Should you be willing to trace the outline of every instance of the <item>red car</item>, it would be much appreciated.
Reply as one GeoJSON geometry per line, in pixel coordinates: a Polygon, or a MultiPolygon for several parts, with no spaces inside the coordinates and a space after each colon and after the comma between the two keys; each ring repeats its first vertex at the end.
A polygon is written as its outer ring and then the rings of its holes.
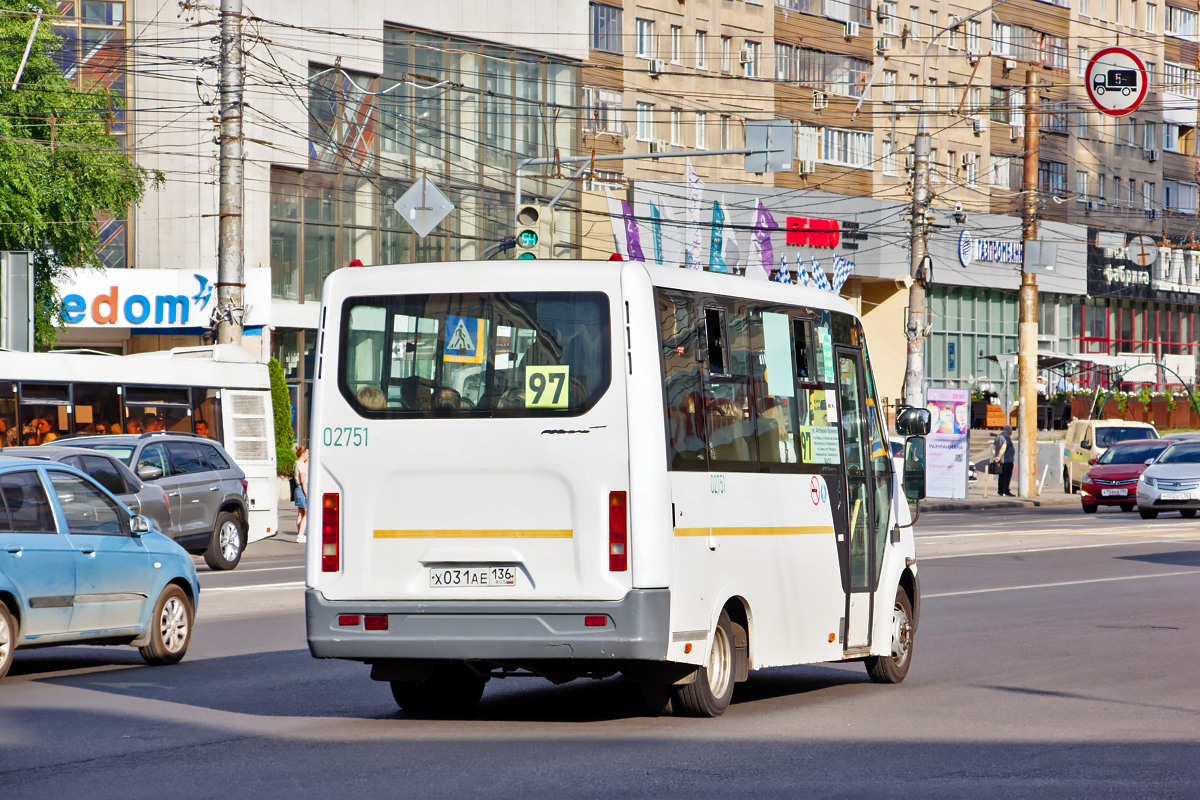
{"type": "Polygon", "coordinates": [[[1129,440],[1113,444],[1097,459],[1090,459],[1089,464],[1093,465],[1082,481],[1080,492],[1082,508],[1085,513],[1095,513],[1100,505],[1119,505],[1123,511],[1132,512],[1136,506],[1137,482],[1146,466],[1146,461],[1154,459],[1174,441],[1169,439],[1129,440]]]}

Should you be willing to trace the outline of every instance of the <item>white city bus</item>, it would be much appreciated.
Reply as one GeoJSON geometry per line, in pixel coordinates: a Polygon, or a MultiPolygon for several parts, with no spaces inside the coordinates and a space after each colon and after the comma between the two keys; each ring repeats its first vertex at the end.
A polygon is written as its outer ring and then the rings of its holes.
{"type": "MultiPolygon", "coordinates": [[[[641,684],[649,710],[713,716],[722,712],[749,669],[810,662],[865,660],[873,680],[896,683],[908,672],[919,607],[919,586],[907,502],[891,459],[861,324],[848,303],[831,293],[725,275],[626,263],[525,261],[410,265],[336,271],[325,283],[312,416],[310,486],[316,535],[307,552],[307,626],[312,655],[368,662],[372,679],[389,681],[398,704],[411,711],[471,710],[489,677],[532,673],[557,681],[622,673],[641,684]]],[[[928,412],[912,410],[912,433],[924,433],[928,412]]],[[[908,488],[923,495],[923,477],[908,488]]]]}
{"type": "Polygon", "coordinates": [[[65,434],[142,433],[142,420],[149,415],[161,422],[165,431],[202,434],[222,443],[246,476],[249,509],[247,540],[252,542],[277,533],[277,487],[273,413],[268,369],[236,345],[215,345],[123,356],[87,351],[61,351],[38,353],[0,351],[0,445],[9,446],[45,443],[65,434]]]}

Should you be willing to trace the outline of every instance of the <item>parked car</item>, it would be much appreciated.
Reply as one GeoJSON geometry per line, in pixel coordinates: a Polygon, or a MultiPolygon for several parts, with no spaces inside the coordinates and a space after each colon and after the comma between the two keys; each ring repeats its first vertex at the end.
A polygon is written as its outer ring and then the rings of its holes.
{"type": "Polygon", "coordinates": [[[1200,505],[1200,442],[1185,441],[1173,443],[1143,470],[1137,486],[1137,502],[1140,515],[1145,519],[1154,519],[1162,511],[1179,511],[1183,517],[1195,517],[1200,505]]]}
{"type": "Polygon", "coordinates": [[[64,463],[81,470],[115,496],[135,513],[148,517],[155,525],[158,531],[173,538],[169,500],[164,489],[157,485],[143,482],[121,461],[110,454],[98,451],[81,454],[77,448],[60,447],[50,445],[7,448],[0,452],[0,456],[7,457],[39,459],[64,463]]]}
{"type": "Polygon", "coordinates": [[[54,440],[56,446],[91,449],[112,455],[130,467],[141,480],[155,484],[163,488],[170,502],[171,525],[173,536],[189,553],[202,554],[210,568],[217,570],[233,569],[239,563],[246,544],[248,503],[246,497],[248,485],[245,475],[219,443],[197,435],[160,432],[151,432],[138,435],[92,435],[64,437],[54,440]]]}
{"type": "Polygon", "coordinates": [[[94,480],[68,465],[39,459],[6,458],[0,461],[0,606],[0,678],[7,673],[17,647],[86,643],[125,644],[139,647],[143,658],[150,664],[173,664],[183,659],[189,645],[199,590],[198,578],[192,560],[178,544],[154,529],[152,521],[131,511],[94,480]]]}
{"type": "Polygon", "coordinates": [[[1090,459],[1101,457],[1107,448],[1119,441],[1156,439],[1160,437],[1152,424],[1119,420],[1076,419],[1069,424],[1064,442],[1063,477],[1064,491],[1068,493],[1078,492],[1084,475],[1088,472],[1090,459]]]}
{"type": "Polygon", "coordinates": [[[1156,459],[1173,441],[1168,439],[1152,440],[1129,440],[1117,443],[1108,448],[1101,457],[1089,460],[1092,467],[1082,480],[1079,496],[1084,513],[1094,513],[1101,505],[1119,505],[1122,510],[1128,512],[1133,511],[1136,505],[1137,487],[1139,477],[1146,468],[1146,461],[1156,459]]]}

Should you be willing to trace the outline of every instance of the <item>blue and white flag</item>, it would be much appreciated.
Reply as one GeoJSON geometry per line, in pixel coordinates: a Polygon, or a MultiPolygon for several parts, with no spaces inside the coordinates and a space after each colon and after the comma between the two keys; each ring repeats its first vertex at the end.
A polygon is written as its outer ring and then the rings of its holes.
{"type": "Polygon", "coordinates": [[[834,292],[839,292],[850,275],[854,267],[854,263],[848,259],[840,256],[835,256],[834,261],[834,269],[832,285],[834,292]]]}
{"type": "Polygon", "coordinates": [[[709,272],[726,273],[730,271],[724,257],[724,232],[725,214],[718,201],[714,201],[713,205],[710,240],[709,272]]]}
{"type": "Polygon", "coordinates": [[[775,282],[782,282],[782,277],[787,268],[786,260],[785,256],[781,254],[780,259],[780,267],[771,275],[770,279],[775,282]]]}
{"type": "Polygon", "coordinates": [[[797,269],[797,283],[802,286],[809,287],[813,286],[813,284],[809,277],[807,269],[802,258],[798,255],[796,259],[797,269]]]}
{"type": "Polygon", "coordinates": [[[819,262],[814,259],[812,261],[812,277],[816,288],[832,292],[833,290],[824,271],[819,262]]]}
{"type": "Polygon", "coordinates": [[[652,237],[656,264],[663,265],[662,229],[661,214],[657,206],[652,202],[650,204],[652,237]]]}
{"type": "Polygon", "coordinates": [[[790,285],[793,283],[791,273],[787,268],[786,261],[784,261],[782,267],[781,283],[790,285]]]}

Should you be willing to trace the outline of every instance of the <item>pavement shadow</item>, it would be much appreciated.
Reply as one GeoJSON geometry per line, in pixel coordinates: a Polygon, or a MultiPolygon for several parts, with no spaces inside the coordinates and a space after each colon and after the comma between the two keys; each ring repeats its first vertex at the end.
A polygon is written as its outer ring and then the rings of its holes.
{"type": "Polygon", "coordinates": [[[1121,560],[1137,561],[1156,564],[1189,567],[1200,567],[1200,549],[1195,550],[1120,556],[1115,557],[1121,560]]]}

